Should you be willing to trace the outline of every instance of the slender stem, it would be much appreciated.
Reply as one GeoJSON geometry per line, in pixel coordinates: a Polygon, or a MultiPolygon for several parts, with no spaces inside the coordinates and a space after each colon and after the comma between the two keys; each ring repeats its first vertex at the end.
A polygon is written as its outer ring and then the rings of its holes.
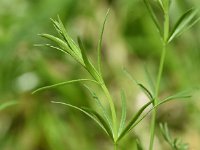
{"type": "MultiPolygon", "coordinates": [[[[158,101],[159,97],[158,99],[159,94],[160,84],[163,71],[164,64],[166,55],[167,44],[169,33],[169,20],[168,5],[167,8],[165,11],[165,16],[164,27],[163,44],[163,48],[160,61],[158,74],[157,78],[155,94],[154,102],[153,104],[154,106],[157,105],[158,101]]],[[[157,109],[156,107],[153,111],[151,123],[150,141],[149,150],[153,150],[154,139],[155,135],[156,115],[157,117],[157,109]]]]}
{"type": "MultiPolygon", "coordinates": [[[[153,104],[154,106],[157,105],[158,101],[158,96],[160,85],[161,78],[163,70],[164,64],[166,53],[166,45],[164,45],[163,48],[162,54],[160,62],[158,75],[157,80],[155,95],[154,103],[153,104]]],[[[155,133],[155,125],[157,112],[157,108],[156,107],[153,111],[151,123],[151,130],[150,143],[149,150],[152,150],[153,148],[154,139],[155,133]]]]}
{"type": "Polygon", "coordinates": [[[117,145],[118,144],[114,143],[114,150],[117,150],[117,145]]]}
{"type": "Polygon", "coordinates": [[[103,91],[105,94],[108,100],[110,106],[112,118],[113,133],[114,134],[113,137],[114,135],[113,139],[114,137],[114,142],[116,142],[118,137],[116,136],[118,136],[117,131],[118,133],[117,128],[117,118],[114,104],[111,96],[105,84],[103,83],[101,86],[103,91]]]}

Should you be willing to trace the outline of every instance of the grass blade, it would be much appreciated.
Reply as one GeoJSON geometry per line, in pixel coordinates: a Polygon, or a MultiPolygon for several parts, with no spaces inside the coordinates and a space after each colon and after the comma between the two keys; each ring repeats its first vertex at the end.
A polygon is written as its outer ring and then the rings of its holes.
{"type": "Polygon", "coordinates": [[[0,104],[0,111],[1,111],[6,108],[10,106],[16,105],[18,102],[16,101],[8,101],[10,102],[6,102],[2,104],[0,104]]]}
{"type": "Polygon", "coordinates": [[[123,130],[125,126],[126,118],[127,107],[126,106],[126,97],[124,91],[121,91],[121,98],[122,108],[121,119],[119,128],[118,135],[119,136],[123,130]]]}
{"type": "Polygon", "coordinates": [[[35,93],[46,89],[55,88],[56,87],[65,85],[78,82],[84,81],[88,81],[93,82],[99,84],[99,83],[94,80],[88,79],[75,79],[77,80],[72,80],[59,83],[47,86],[42,87],[32,92],[32,94],[36,94],[35,93]]]}
{"type": "Polygon", "coordinates": [[[101,31],[99,38],[97,50],[98,52],[98,70],[101,75],[101,56],[102,42],[104,30],[107,18],[110,11],[110,9],[108,9],[108,10],[105,17],[101,31]]]}
{"type": "Polygon", "coordinates": [[[59,104],[67,106],[75,109],[78,110],[86,115],[96,122],[106,133],[110,136],[110,135],[107,131],[104,126],[96,117],[95,115],[94,117],[93,113],[92,115],[90,111],[89,113],[89,111],[79,107],[66,103],[62,102],[52,101],[51,102],[55,104],[59,104]]]}

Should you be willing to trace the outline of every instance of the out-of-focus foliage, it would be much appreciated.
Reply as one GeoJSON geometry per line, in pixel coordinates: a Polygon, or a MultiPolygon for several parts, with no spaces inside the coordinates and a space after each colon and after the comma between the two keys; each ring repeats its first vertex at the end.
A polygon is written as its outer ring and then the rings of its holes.
{"type": "MultiPolygon", "coordinates": [[[[82,77],[89,77],[88,73],[83,70],[72,60],[61,53],[52,49],[35,47],[34,44],[47,42],[36,35],[39,33],[49,33],[56,34],[51,25],[49,18],[56,18],[58,14],[64,22],[64,24],[72,37],[81,36],[91,57],[96,56],[96,48],[98,41],[98,35],[106,12],[109,7],[111,11],[105,29],[103,40],[102,71],[108,85],[116,103],[120,111],[120,88],[126,89],[127,99],[127,118],[130,118],[147,100],[146,96],[142,94],[138,88],[129,84],[130,81],[124,76],[122,69],[124,67],[128,69],[135,77],[146,85],[144,66],[146,66],[154,79],[156,74],[161,50],[160,39],[152,21],[142,1],[142,0],[55,0],[0,0],[0,104],[13,101],[17,101],[18,105],[13,105],[0,111],[0,150],[48,150],[108,150],[112,149],[111,141],[109,141],[107,135],[101,133],[101,129],[88,118],[75,111],[50,103],[53,100],[59,100],[79,106],[88,106],[95,108],[95,103],[85,89],[82,84],[68,85],[48,90],[32,95],[31,92],[35,89],[39,87],[82,77]]],[[[200,93],[199,89],[200,79],[200,25],[196,24],[193,28],[182,35],[168,48],[164,76],[162,80],[162,96],[168,95],[187,87],[197,89],[192,92],[192,98],[182,103],[177,102],[173,102],[160,107],[159,112],[158,121],[168,122],[169,127],[174,134],[186,141],[192,149],[199,149],[200,131],[200,122],[199,118],[200,108],[200,93]]],[[[120,149],[137,149],[135,138],[140,137],[140,142],[144,147],[148,144],[149,130],[149,117],[135,129],[130,137],[128,137],[120,143],[120,149]]],[[[173,18],[170,18],[174,24],[183,12],[193,6],[200,6],[200,0],[173,0],[171,11],[173,18]]],[[[168,149],[168,145],[165,145],[158,129],[156,140],[156,147],[159,149],[168,149]]],[[[98,93],[99,97],[104,100],[102,93],[98,93]]],[[[96,91],[97,87],[91,85],[96,91]]]]}

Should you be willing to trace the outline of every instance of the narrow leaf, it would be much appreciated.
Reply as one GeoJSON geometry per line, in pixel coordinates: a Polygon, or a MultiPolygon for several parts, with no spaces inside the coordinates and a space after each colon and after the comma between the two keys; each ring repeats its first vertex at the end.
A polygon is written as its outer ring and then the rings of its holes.
{"type": "Polygon", "coordinates": [[[62,52],[65,54],[70,54],[68,52],[63,49],[59,48],[60,47],[53,46],[49,44],[35,44],[33,45],[39,47],[40,46],[44,46],[52,48],[62,52]]]}
{"type": "Polygon", "coordinates": [[[121,119],[119,128],[118,135],[119,136],[123,130],[125,126],[126,118],[126,114],[127,110],[126,105],[126,97],[124,91],[121,91],[121,100],[122,108],[121,119]]]}
{"type": "Polygon", "coordinates": [[[51,101],[52,103],[57,104],[61,104],[75,109],[80,111],[95,121],[106,133],[110,136],[109,134],[102,123],[95,117],[97,116],[94,116],[90,113],[84,109],[81,108],[67,103],[54,101],[51,101]]]}
{"type": "Polygon", "coordinates": [[[153,100],[153,97],[151,93],[143,84],[140,83],[138,84],[144,92],[148,97],[150,100],[153,100]]]}
{"type": "Polygon", "coordinates": [[[158,124],[160,125],[160,129],[163,136],[166,141],[170,144],[172,143],[172,139],[169,132],[168,128],[167,123],[161,124],[163,123],[158,124]]]}
{"type": "Polygon", "coordinates": [[[109,115],[108,114],[101,102],[97,96],[96,93],[93,92],[88,86],[84,85],[88,90],[96,101],[96,103],[97,103],[105,118],[108,123],[110,129],[112,130],[112,122],[109,115]]]}
{"type": "Polygon", "coordinates": [[[175,100],[173,99],[168,99],[164,100],[155,105],[144,115],[142,116],[144,117],[142,117],[133,124],[130,130],[133,128],[143,120],[150,112],[159,106],[170,101],[175,100]]]}
{"type": "Polygon", "coordinates": [[[58,17],[58,22],[53,20],[54,19],[51,19],[54,25],[54,26],[58,32],[63,38],[69,47],[75,54],[76,55],[78,56],[76,57],[81,57],[81,52],[79,48],[75,42],[73,40],[68,34],[59,16],[58,17]]]}
{"type": "Polygon", "coordinates": [[[149,70],[148,70],[147,66],[144,67],[146,78],[147,76],[147,80],[153,94],[152,96],[156,95],[155,94],[155,85],[151,75],[150,74],[149,70]]]}
{"type": "Polygon", "coordinates": [[[191,91],[186,90],[181,92],[180,92],[170,96],[164,99],[164,100],[168,100],[179,99],[189,98],[192,96],[189,94],[191,91]]]}
{"type": "Polygon", "coordinates": [[[141,143],[139,139],[136,139],[136,142],[137,150],[144,150],[141,143]]]}
{"type": "Polygon", "coordinates": [[[8,101],[10,102],[6,102],[2,104],[0,104],[0,111],[1,111],[6,108],[10,106],[16,105],[17,103],[17,101],[8,101]]]}
{"type": "Polygon", "coordinates": [[[82,42],[80,38],[78,36],[78,43],[81,50],[83,61],[84,59],[84,63],[86,67],[85,66],[86,69],[92,76],[95,80],[99,81],[99,76],[97,72],[96,71],[96,70],[89,60],[86,54],[86,52],[82,42]]]}
{"type": "Polygon", "coordinates": [[[127,126],[125,128],[120,135],[118,139],[118,141],[128,133],[132,128],[132,127],[141,115],[146,108],[152,103],[154,102],[152,101],[151,101],[147,103],[132,117],[132,118],[129,122],[127,126]]]}
{"type": "Polygon", "coordinates": [[[57,44],[61,49],[63,49],[68,53],[78,62],[82,65],[84,66],[84,63],[82,57],[70,49],[67,43],[60,39],[52,35],[46,34],[41,34],[39,35],[50,40],[57,44]]]}
{"type": "Polygon", "coordinates": [[[163,11],[165,10],[163,4],[162,0],[158,0],[158,2],[163,11]]]}
{"type": "Polygon", "coordinates": [[[87,108],[83,108],[84,110],[93,115],[97,118],[98,118],[98,119],[105,129],[108,135],[113,139],[113,133],[110,127],[107,122],[106,122],[102,116],[95,111],[91,109],[87,108]]]}
{"type": "Polygon", "coordinates": [[[59,83],[47,86],[42,87],[32,92],[32,94],[36,94],[35,93],[46,89],[55,88],[56,87],[65,85],[78,82],[84,81],[88,81],[93,82],[98,84],[99,83],[94,80],[88,79],[78,79],[76,80],[72,80],[59,83]]]}
{"type": "Polygon", "coordinates": [[[136,79],[134,79],[132,75],[125,69],[123,69],[123,70],[127,76],[127,78],[128,76],[130,80],[135,84],[136,83],[142,90],[147,96],[151,101],[153,98],[153,96],[149,90],[142,84],[137,82],[136,79]]]}
{"type": "Polygon", "coordinates": [[[152,7],[151,6],[149,2],[149,0],[143,0],[144,4],[146,5],[147,9],[150,14],[153,21],[156,26],[158,31],[159,31],[159,32],[162,37],[162,33],[160,25],[158,20],[154,12],[152,7]]]}
{"type": "Polygon", "coordinates": [[[101,31],[99,38],[97,50],[98,52],[98,70],[101,75],[101,54],[102,44],[103,34],[106,22],[108,15],[110,11],[110,9],[108,9],[108,10],[105,17],[101,31]]]}
{"type": "Polygon", "coordinates": [[[175,25],[169,37],[168,42],[170,42],[176,37],[180,35],[185,28],[187,28],[188,24],[191,28],[190,24],[194,24],[191,22],[195,22],[196,24],[196,21],[192,21],[197,14],[197,10],[193,9],[190,9],[184,13],[179,19],[175,25]]]}

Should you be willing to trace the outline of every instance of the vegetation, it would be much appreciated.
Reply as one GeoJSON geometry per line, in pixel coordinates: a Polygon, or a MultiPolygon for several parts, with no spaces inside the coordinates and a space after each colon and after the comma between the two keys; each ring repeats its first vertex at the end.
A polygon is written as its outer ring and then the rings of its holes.
{"type": "MultiPolygon", "coordinates": [[[[16,144],[16,149],[22,149],[25,142],[25,149],[66,149],[99,149],[125,149],[129,148],[141,150],[144,149],[165,149],[165,145],[155,143],[155,138],[159,138],[159,134],[163,135],[163,139],[170,145],[171,149],[184,150],[194,143],[185,144],[177,139],[173,139],[169,133],[167,124],[160,124],[160,129],[157,134],[157,124],[161,121],[166,121],[163,116],[158,116],[163,112],[158,109],[166,107],[168,114],[171,107],[181,106],[181,111],[185,111],[189,125],[182,128],[180,122],[171,120],[167,121],[171,127],[176,126],[181,131],[182,135],[187,137],[187,131],[191,132],[189,126],[194,127],[197,132],[200,129],[198,119],[199,108],[194,97],[190,98],[192,94],[198,98],[199,78],[197,69],[199,65],[199,58],[198,43],[194,41],[195,38],[189,40],[192,44],[196,43],[197,55],[192,52],[187,52],[181,57],[192,57],[190,61],[178,60],[181,44],[188,40],[182,37],[178,38],[184,31],[188,31],[186,37],[191,35],[199,36],[192,32],[198,27],[196,25],[191,31],[187,30],[199,21],[197,9],[190,9],[181,15],[176,23],[173,18],[175,10],[178,10],[178,5],[169,0],[163,0],[153,1],[143,0],[144,4],[137,2],[131,2],[127,0],[123,10],[115,5],[121,6],[120,2],[113,2],[105,17],[98,39],[94,40],[87,37],[88,32],[78,37],[77,44],[69,34],[71,29],[67,32],[65,26],[59,17],[55,20],[51,19],[52,23],[59,35],[59,37],[48,34],[38,34],[49,40],[51,44],[36,44],[36,46],[45,46],[47,49],[52,48],[70,57],[65,58],[65,55],[60,55],[53,51],[48,51],[44,52],[38,51],[30,52],[28,61],[23,56],[29,47],[24,46],[20,47],[19,56],[17,56],[17,61],[13,59],[12,53],[7,53],[6,57],[15,62],[13,65],[20,65],[20,58],[25,62],[24,70],[16,69],[16,71],[10,63],[7,67],[8,59],[2,59],[3,74],[1,74],[1,81],[2,96],[2,100],[8,99],[9,102],[4,103],[0,106],[0,110],[4,109],[8,106],[18,103],[18,105],[6,109],[15,112],[19,111],[16,116],[12,118],[11,126],[5,132],[5,137],[2,137],[0,147],[3,149],[9,148],[9,145],[16,144]],[[136,61],[132,58],[125,64],[113,64],[108,61],[113,61],[118,54],[121,58],[120,51],[112,51],[111,57],[105,50],[106,45],[113,45],[104,31],[105,27],[107,21],[112,20],[113,14],[108,20],[108,15],[111,9],[112,14],[118,9],[123,15],[117,19],[121,22],[121,30],[118,36],[123,38],[125,43],[135,50],[130,54],[127,50],[123,53],[128,55],[135,55],[136,61]],[[61,104],[82,112],[94,121],[108,136],[112,142],[107,139],[90,120],[88,120],[70,110],[61,107],[55,104],[61,104]],[[149,14],[145,18],[141,17],[136,22],[138,16],[131,16],[132,7],[138,7],[143,8],[144,6],[148,9],[136,10],[138,13],[149,14]],[[141,94],[143,95],[142,102],[142,106],[131,105],[132,98],[136,99],[141,94]],[[138,126],[142,126],[144,122],[152,124],[145,129],[149,128],[150,132],[145,132],[137,131],[138,126]],[[34,91],[32,96],[29,94],[32,89],[36,87],[39,82],[42,85],[48,85],[34,91]],[[163,104],[172,100],[191,98],[186,102],[174,102],[163,104]],[[134,93],[129,85],[130,80],[142,90],[140,91],[134,87],[134,93]],[[156,29],[154,30],[148,17],[151,17],[155,25],[156,29]],[[34,139],[29,141],[22,141],[26,136],[34,139]],[[174,91],[179,91],[186,88],[190,89],[170,95],[174,91]],[[148,64],[142,73],[143,61],[148,64]],[[137,28],[137,32],[133,29],[140,24],[145,27],[137,28]],[[57,82],[67,78],[72,78],[72,80],[61,82],[57,82]],[[4,74],[8,74],[12,72],[12,76],[5,78],[4,74]],[[18,129],[15,125],[15,123],[24,125],[18,129]],[[79,66],[82,66],[90,75],[86,74],[79,66]],[[145,134],[149,135],[149,142],[145,140],[145,134]],[[144,76],[146,76],[147,84],[142,82],[144,76]],[[97,40],[96,52],[90,50],[95,48],[94,47],[97,40]],[[123,79],[119,80],[119,75],[123,72],[123,79]],[[150,49],[156,49],[154,52],[146,52],[150,49]],[[88,93],[90,93],[94,101],[90,100],[88,93]],[[152,113],[151,122],[147,117],[152,113]],[[162,47],[161,56],[160,51],[155,51],[161,47],[162,47]],[[113,143],[113,148],[109,147],[109,143],[113,143]],[[134,77],[127,70],[135,73],[134,77]],[[141,35],[143,43],[138,40],[141,35]],[[105,147],[99,144],[102,142],[105,143],[105,147]],[[22,122],[18,123],[19,118],[22,118],[22,122]],[[120,72],[120,67],[126,67],[120,72]],[[135,78],[141,77],[141,82],[135,78]],[[124,15],[128,15],[127,20],[125,19],[124,15]],[[191,74],[190,80],[186,77],[191,74]],[[9,82],[15,87],[9,86],[9,82]],[[121,104],[117,101],[121,98],[121,104]],[[73,85],[80,82],[85,84],[79,84],[73,85]],[[130,21],[133,17],[134,23],[130,21]],[[129,29],[132,23],[133,28],[129,29]],[[119,91],[120,94],[113,94],[119,91]],[[127,12],[122,12],[126,8],[127,12]],[[136,50],[141,48],[141,52],[136,50]],[[78,62],[78,66],[73,62],[78,62]],[[37,71],[32,71],[34,67],[37,71]],[[92,130],[87,130],[89,126],[92,130]],[[11,101],[13,98],[18,100],[11,101]],[[133,128],[134,133],[130,132],[133,128]],[[56,72],[61,68],[60,72],[56,72]],[[118,67],[118,71],[114,70],[118,67]],[[147,27],[147,22],[150,27],[147,27]]],[[[69,16],[65,16],[69,22],[81,14],[80,8],[85,8],[85,14],[94,14],[86,11],[97,11],[93,8],[90,8],[83,5],[71,9],[71,6],[75,6],[74,1],[60,2],[59,1],[56,6],[60,7],[64,4],[68,7],[68,11],[75,11],[69,16]]],[[[72,24],[71,27],[77,35],[78,29],[82,27],[83,23],[77,23],[79,28],[72,24]]],[[[126,58],[121,57],[122,61],[126,63],[126,58]]],[[[46,32],[54,32],[49,28],[46,32]]],[[[92,28],[87,29],[94,34],[92,28]]],[[[115,32],[113,26],[111,34],[115,32]]],[[[51,5],[55,4],[52,0],[51,5]]],[[[42,20],[47,17],[41,17],[42,20]]],[[[44,30],[41,27],[40,32],[44,30]]],[[[120,42],[122,46],[124,42],[120,42]]]]}

